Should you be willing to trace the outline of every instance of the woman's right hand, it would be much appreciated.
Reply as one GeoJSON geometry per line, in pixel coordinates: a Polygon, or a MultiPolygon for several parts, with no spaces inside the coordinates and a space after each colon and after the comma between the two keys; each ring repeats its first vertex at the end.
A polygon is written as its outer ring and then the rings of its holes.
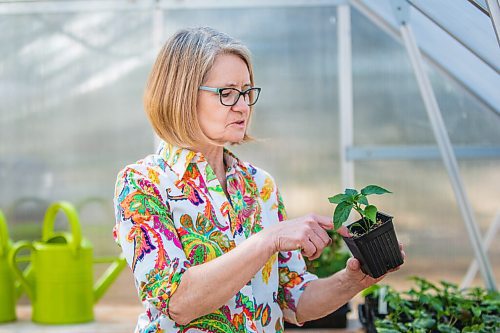
{"type": "Polygon", "coordinates": [[[263,230],[269,234],[269,238],[274,246],[274,252],[283,251],[302,250],[302,254],[309,259],[313,260],[319,257],[325,247],[329,245],[332,241],[326,231],[334,228],[333,223],[331,218],[315,214],[310,214],[294,219],[284,221],[263,230]]]}

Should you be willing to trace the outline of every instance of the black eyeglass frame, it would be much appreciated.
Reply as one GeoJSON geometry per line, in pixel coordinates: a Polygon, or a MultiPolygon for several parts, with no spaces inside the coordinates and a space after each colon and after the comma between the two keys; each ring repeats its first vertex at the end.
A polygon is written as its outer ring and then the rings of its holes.
{"type": "Polygon", "coordinates": [[[228,88],[230,87],[222,88],[217,88],[205,86],[200,86],[199,89],[200,90],[208,91],[213,92],[218,94],[220,98],[220,103],[225,106],[234,106],[239,100],[242,95],[246,103],[245,95],[249,95],[252,91],[256,92],[256,96],[255,101],[252,102],[254,103],[248,103],[247,101],[247,105],[250,106],[255,105],[258,100],[259,96],[260,96],[261,88],[255,87],[250,88],[243,91],[241,91],[235,88],[228,88]],[[238,96],[235,100],[233,104],[224,104],[222,95],[225,90],[232,90],[237,91],[239,95],[238,96]]]}

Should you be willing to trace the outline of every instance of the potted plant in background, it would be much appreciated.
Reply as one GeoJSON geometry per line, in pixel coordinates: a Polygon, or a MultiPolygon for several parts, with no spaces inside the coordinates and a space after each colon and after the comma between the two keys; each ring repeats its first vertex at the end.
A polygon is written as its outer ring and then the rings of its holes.
{"type": "MultiPolygon", "coordinates": [[[[312,261],[305,259],[308,271],[316,275],[320,278],[328,277],[345,268],[346,263],[350,256],[350,253],[341,249],[341,237],[337,232],[331,231],[327,231],[332,240],[332,243],[324,249],[320,257],[312,261]]],[[[350,310],[350,306],[348,302],[337,310],[330,314],[322,318],[306,322],[301,328],[305,329],[316,328],[343,328],[347,327],[347,315],[350,310]]],[[[285,322],[285,328],[299,328],[294,325],[289,324],[285,322]]]]}
{"type": "Polygon", "coordinates": [[[359,320],[369,333],[423,332],[439,332],[458,333],[462,332],[487,333],[495,333],[500,331],[500,294],[496,291],[489,291],[478,287],[464,290],[460,290],[457,285],[441,280],[440,285],[436,285],[423,278],[417,277],[411,277],[416,286],[400,293],[387,286],[381,286],[375,285],[364,291],[365,303],[358,306],[359,320]]]}
{"type": "Polygon", "coordinates": [[[390,269],[395,268],[402,264],[403,260],[392,222],[393,217],[378,211],[377,207],[369,204],[367,196],[375,194],[378,195],[391,192],[377,185],[368,185],[359,192],[354,189],[346,189],[344,193],[341,193],[329,198],[330,203],[337,204],[335,209],[333,218],[335,231],[337,230],[347,221],[351,211],[353,209],[359,213],[362,218],[347,226],[352,237],[342,237],[355,258],[360,261],[363,272],[375,278],[382,276],[390,269]]]}

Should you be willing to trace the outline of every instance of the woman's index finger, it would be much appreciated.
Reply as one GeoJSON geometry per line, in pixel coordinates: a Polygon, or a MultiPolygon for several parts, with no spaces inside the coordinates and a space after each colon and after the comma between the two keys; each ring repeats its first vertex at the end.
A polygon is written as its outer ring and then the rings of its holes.
{"type": "Polygon", "coordinates": [[[332,218],[330,217],[319,215],[315,215],[315,221],[319,223],[322,228],[330,230],[334,227],[332,218]]]}

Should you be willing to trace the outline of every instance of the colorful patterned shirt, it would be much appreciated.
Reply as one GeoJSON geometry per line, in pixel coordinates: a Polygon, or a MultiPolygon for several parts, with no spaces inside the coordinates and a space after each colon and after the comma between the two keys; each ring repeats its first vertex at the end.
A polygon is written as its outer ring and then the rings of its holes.
{"type": "Polygon", "coordinates": [[[228,198],[225,194],[214,172],[202,154],[163,143],[158,152],[124,168],[118,175],[115,192],[116,225],[114,229],[114,237],[119,244],[133,273],[139,296],[146,310],[139,318],[135,332],[284,332],[283,320],[296,323],[295,311],[300,297],[308,282],[318,277],[308,272],[300,251],[281,252],[275,253],[254,277],[224,305],[214,312],[198,318],[185,325],[177,325],[169,315],[169,301],[181,281],[183,274],[189,267],[207,262],[229,251],[259,231],[286,219],[283,202],[272,177],[264,171],[240,160],[228,150],[224,148],[224,157],[227,167],[226,174],[228,198]]]}

